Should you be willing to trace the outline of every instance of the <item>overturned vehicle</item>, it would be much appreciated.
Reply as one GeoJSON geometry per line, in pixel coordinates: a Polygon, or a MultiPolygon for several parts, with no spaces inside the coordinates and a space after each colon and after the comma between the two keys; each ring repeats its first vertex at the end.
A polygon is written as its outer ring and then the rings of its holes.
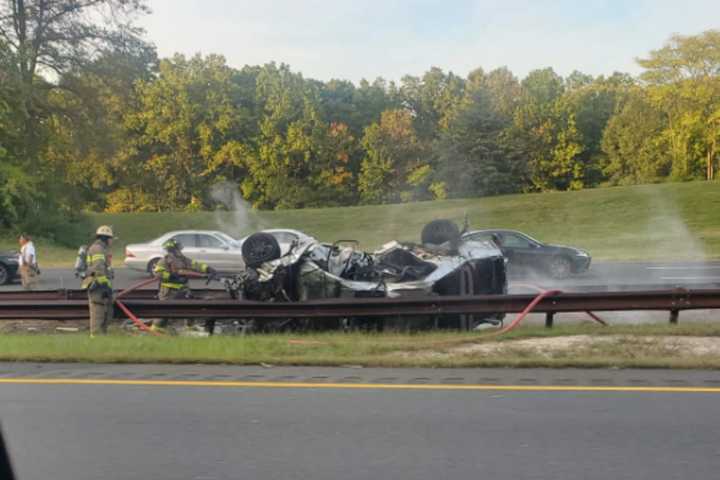
{"type": "MultiPolygon", "coordinates": [[[[241,249],[246,266],[244,273],[225,279],[226,287],[233,298],[243,300],[285,302],[326,299],[450,295],[505,294],[507,290],[505,260],[500,250],[492,242],[474,241],[463,241],[456,223],[438,219],[423,228],[421,244],[392,241],[371,254],[358,249],[357,241],[341,240],[331,244],[321,243],[307,236],[294,242],[284,255],[274,235],[261,232],[252,235],[245,240],[241,249]]],[[[430,318],[413,319],[391,318],[343,318],[329,324],[327,320],[301,319],[289,319],[258,323],[251,320],[244,321],[244,328],[251,330],[297,330],[327,328],[438,328],[473,329],[484,323],[498,324],[502,319],[502,314],[448,315],[430,318]]]]}

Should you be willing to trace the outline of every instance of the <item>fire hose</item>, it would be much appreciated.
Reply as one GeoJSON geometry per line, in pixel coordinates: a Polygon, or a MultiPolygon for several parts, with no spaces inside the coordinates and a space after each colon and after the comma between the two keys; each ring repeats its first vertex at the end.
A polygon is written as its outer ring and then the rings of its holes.
{"type": "Polygon", "coordinates": [[[152,330],[143,322],[132,313],[123,302],[119,299],[137,289],[158,281],[156,278],[151,278],[138,283],[118,293],[115,298],[115,303],[141,331],[147,332],[157,336],[161,335],[159,332],[152,330]]]}
{"type": "MultiPolygon", "coordinates": [[[[604,326],[608,326],[608,323],[592,311],[586,310],[585,312],[591,319],[604,326]]],[[[529,284],[516,284],[516,286],[523,288],[527,288],[541,293],[547,291],[543,288],[535,285],[529,284]]],[[[561,293],[559,290],[555,292],[561,293]]]]}
{"type": "Polygon", "coordinates": [[[492,333],[487,336],[501,335],[507,333],[517,327],[524,319],[535,307],[539,303],[546,297],[562,293],[560,290],[541,290],[540,292],[510,324],[504,327],[500,330],[492,333]]]}
{"type": "MultiPolygon", "coordinates": [[[[132,312],[124,303],[120,301],[120,298],[127,295],[133,291],[143,287],[152,283],[158,282],[158,279],[154,278],[150,278],[133,285],[128,288],[123,290],[115,296],[115,303],[128,317],[138,329],[156,336],[160,336],[163,335],[159,332],[151,329],[135,315],[132,312]]],[[[195,272],[188,271],[183,273],[182,275],[193,278],[205,278],[207,275],[195,272]]]]}
{"type": "MultiPolygon", "coordinates": [[[[499,330],[491,333],[488,336],[502,335],[511,331],[521,324],[525,318],[544,298],[562,293],[560,290],[546,290],[540,287],[532,285],[520,285],[528,288],[535,289],[539,293],[511,323],[499,330]]],[[[115,298],[115,303],[141,331],[147,332],[157,336],[162,334],[149,328],[120,301],[120,298],[127,295],[137,289],[158,281],[154,277],[138,283],[120,292],[115,298]]],[[[591,318],[602,325],[607,326],[606,322],[591,311],[584,312],[591,318]]],[[[192,278],[202,278],[206,275],[193,273],[192,278]]]]}

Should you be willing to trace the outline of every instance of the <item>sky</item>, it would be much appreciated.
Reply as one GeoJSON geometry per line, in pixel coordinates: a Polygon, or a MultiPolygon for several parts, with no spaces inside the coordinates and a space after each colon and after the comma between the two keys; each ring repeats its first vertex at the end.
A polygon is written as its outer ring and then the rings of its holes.
{"type": "Polygon", "coordinates": [[[641,70],[634,60],[662,46],[672,34],[692,35],[720,26],[720,0],[444,0],[148,0],[153,14],[139,20],[162,58],[175,54],[222,54],[230,65],[237,68],[271,62],[286,63],[306,77],[322,80],[345,79],[355,81],[380,77],[397,81],[405,74],[420,75],[433,66],[462,75],[480,67],[486,70],[506,66],[521,78],[534,69],[551,67],[564,76],[576,70],[595,75],[620,71],[638,75],[641,70]]]}

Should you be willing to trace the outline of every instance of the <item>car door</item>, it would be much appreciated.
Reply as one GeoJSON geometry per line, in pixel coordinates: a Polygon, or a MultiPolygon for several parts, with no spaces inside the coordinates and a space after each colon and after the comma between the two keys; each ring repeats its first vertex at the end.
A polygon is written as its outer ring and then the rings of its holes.
{"type": "Polygon", "coordinates": [[[540,246],[523,235],[512,232],[502,232],[500,235],[502,242],[501,248],[505,256],[509,259],[509,263],[514,266],[523,268],[532,267],[536,267],[542,260],[539,256],[541,255],[540,246]]]}
{"type": "Polygon", "coordinates": [[[212,234],[196,233],[198,252],[197,256],[195,259],[204,263],[217,269],[222,265],[223,259],[226,255],[229,248],[227,246],[224,242],[212,234]]]}
{"type": "Polygon", "coordinates": [[[181,243],[183,247],[182,251],[184,255],[194,260],[200,260],[200,254],[199,249],[197,245],[197,241],[195,233],[180,233],[182,234],[177,234],[172,237],[175,240],[181,243]]]}

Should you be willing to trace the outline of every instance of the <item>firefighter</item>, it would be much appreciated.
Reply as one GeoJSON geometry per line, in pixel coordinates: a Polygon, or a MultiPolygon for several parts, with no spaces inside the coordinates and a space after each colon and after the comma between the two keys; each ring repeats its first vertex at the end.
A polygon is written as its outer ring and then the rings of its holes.
{"type": "Polygon", "coordinates": [[[112,283],[113,273],[111,265],[112,257],[110,249],[114,236],[112,228],[104,225],[99,227],[96,232],[96,241],[88,248],[86,257],[87,269],[86,275],[81,285],[88,293],[90,320],[90,334],[92,338],[96,333],[106,334],[108,327],[113,315],[113,296],[112,283]]]}
{"type": "MultiPolygon", "coordinates": [[[[182,252],[183,245],[175,239],[169,239],[162,245],[167,254],[156,265],[153,272],[160,282],[159,299],[163,300],[192,298],[188,283],[190,277],[194,277],[193,273],[206,275],[212,278],[216,275],[216,271],[205,264],[186,257],[182,252]]],[[[151,328],[155,330],[167,327],[169,319],[155,319],[151,328]]]]}

